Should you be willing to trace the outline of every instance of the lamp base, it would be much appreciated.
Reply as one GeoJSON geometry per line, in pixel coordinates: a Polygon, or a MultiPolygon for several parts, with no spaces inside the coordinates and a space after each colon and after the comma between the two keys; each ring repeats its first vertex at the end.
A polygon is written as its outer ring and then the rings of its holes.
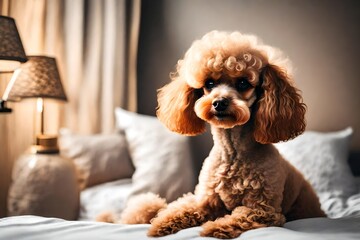
{"type": "Polygon", "coordinates": [[[36,145],[32,145],[30,148],[30,152],[32,153],[41,154],[54,154],[59,153],[59,149],[57,143],[57,136],[51,135],[38,135],[36,138],[36,145]]]}
{"type": "Polygon", "coordinates": [[[6,107],[6,101],[2,100],[0,100],[0,113],[11,113],[12,111],[12,109],[6,107]]]}

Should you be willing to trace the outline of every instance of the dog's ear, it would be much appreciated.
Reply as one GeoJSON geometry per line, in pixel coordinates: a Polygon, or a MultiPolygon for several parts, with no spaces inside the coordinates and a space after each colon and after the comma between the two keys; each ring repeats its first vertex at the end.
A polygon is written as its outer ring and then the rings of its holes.
{"type": "Polygon", "coordinates": [[[199,118],[197,116],[194,111],[194,106],[196,101],[202,94],[202,90],[192,88],[183,80],[176,76],[172,81],[172,82],[166,85],[158,91],[158,101],[157,116],[162,123],[172,131],[185,135],[194,136],[203,133],[205,130],[205,122],[199,118]]]}
{"type": "Polygon", "coordinates": [[[293,86],[289,76],[284,70],[277,66],[273,65],[268,65],[263,68],[260,78],[260,81],[262,81],[259,100],[257,103],[257,107],[255,115],[255,125],[254,134],[255,140],[261,143],[274,143],[291,139],[303,133],[306,127],[305,118],[306,105],[302,102],[302,98],[298,90],[293,86]]]}

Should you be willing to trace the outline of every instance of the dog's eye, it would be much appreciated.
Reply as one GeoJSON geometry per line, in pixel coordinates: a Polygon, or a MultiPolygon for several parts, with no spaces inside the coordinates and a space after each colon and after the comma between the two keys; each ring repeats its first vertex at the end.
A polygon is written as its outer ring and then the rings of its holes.
{"type": "Polygon", "coordinates": [[[205,83],[205,88],[208,90],[210,90],[214,88],[215,86],[215,81],[212,79],[208,79],[205,83]]]}
{"type": "Polygon", "coordinates": [[[253,86],[249,83],[247,78],[245,77],[242,78],[239,78],[236,83],[236,87],[238,91],[245,91],[249,89],[249,88],[253,86]]]}

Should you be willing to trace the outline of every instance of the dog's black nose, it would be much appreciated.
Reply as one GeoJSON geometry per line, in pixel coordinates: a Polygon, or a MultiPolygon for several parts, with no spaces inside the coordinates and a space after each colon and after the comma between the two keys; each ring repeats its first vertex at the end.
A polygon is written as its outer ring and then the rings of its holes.
{"type": "Polygon", "coordinates": [[[226,110],[226,109],[229,105],[229,100],[225,98],[221,98],[223,99],[218,99],[214,101],[213,102],[212,104],[216,111],[222,111],[226,110]]]}

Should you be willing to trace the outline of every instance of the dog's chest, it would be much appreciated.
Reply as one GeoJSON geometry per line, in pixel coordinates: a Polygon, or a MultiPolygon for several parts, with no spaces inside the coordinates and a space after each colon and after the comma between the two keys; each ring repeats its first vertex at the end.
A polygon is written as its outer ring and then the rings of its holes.
{"type": "Polygon", "coordinates": [[[262,174],[257,171],[255,171],[253,166],[244,164],[235,163],[233,164],[223,164],[218,167],[215,172],[213,176],[213,180],[215,192],[219,194],[219,196],[228,210],[232,210],[236,207],[242,205],[251,207],[252,203],[252,199],[256,198],[260,196],[263,190],[264,182],[264,178],[262,174]]]}

